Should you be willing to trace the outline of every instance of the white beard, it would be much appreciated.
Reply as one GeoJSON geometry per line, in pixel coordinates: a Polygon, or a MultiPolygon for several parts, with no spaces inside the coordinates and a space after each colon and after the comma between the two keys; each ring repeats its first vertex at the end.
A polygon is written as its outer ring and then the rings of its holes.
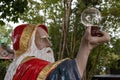
{"type": "Polygon", "coordinates": [[[5,77],[4,80],[12,80],[14,75],[16,72],[17,68],[23,59],[29,56],[35,57],[40,59],[45,60],[52,63],[56,60],[54,60],[54,55],[52,49],[50,47],[44,48],[41,50],[38,49],[35,44],[35,35],[34,37],[35,32],[33,35],[31,46],[28,50],[28,51],[24,53],[18,58],[11,63],[8,69],[5,77]]]}
{"type": "MultiPolygon", "coordinates": [[[[54,58],[53,50],[49,47],[45,48],[44,48],[41,50],[38,49],[35,44],[35,40],[34,42],[35,39],[32,40],[32,45],[28,51],[27,53],[28,55],[26,56],[35,56],[37,58],[45,60],[51,62],[51,63],[55,61],[54,58]]],[[[26,54],[26,53],[25,52],[25,54],[26,54]]]]}

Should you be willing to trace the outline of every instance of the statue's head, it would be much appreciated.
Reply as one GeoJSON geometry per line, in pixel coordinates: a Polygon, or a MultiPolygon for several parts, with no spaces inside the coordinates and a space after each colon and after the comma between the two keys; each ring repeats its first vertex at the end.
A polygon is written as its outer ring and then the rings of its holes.
{"type": "Polygon", "coordinates": [[[37,25],[29,24],[24,24],[17,26],[14,30],[12,34],[13,48],[17,56],[18,55],[19,56],[20,55],[27,51],[30,47],[31,45],[32,37],[35,36],[35,44],[38,49],[41,49],[45,47],[50,47],[51,46],[51,42],[49,41],[49,37],[47,27],[44,25],[40,25],[40,24],[36,26],[37,25]],[[35,33],[35,35],[32,34],[35,33]]]}

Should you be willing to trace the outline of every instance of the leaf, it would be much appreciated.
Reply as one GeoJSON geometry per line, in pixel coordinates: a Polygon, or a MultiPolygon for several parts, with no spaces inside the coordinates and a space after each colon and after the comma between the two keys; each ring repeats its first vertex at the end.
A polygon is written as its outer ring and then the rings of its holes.
{"type": "Polygon", "coordinates": [[[3,25],[1,26],[5,25],[4,21],[2,20],[0,20],[0,25],[3,25]]]}

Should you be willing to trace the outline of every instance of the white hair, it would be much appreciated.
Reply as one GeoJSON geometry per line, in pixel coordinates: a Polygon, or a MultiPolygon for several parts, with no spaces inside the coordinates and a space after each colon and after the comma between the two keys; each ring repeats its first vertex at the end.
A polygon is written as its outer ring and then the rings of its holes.
{"type": "Polygon", "coordinates": [[[33,58],[33,56],[37,58],[51,62],[51,63],[55,61],[54,59],[54,55],[52,49],[50,47],[44,48],[41,50],[38,49],[35,44],[35,32],[34,30],[32,37],[31,45],[27,52],[26,52],[23,54],[18,58],[11,63],[8,69],[5,77],[4,80],[12,80],[14,75],[16,72],[17,68],[23,59],[29,56],[32,56],[33,58]],[[48,53],[49,50],[50,53],[48,53]]]}

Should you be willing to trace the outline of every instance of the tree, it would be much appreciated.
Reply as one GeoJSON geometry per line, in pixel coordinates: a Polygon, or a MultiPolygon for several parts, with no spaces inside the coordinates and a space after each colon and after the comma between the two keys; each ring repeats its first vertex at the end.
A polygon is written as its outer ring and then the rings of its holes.
{"type": "Polygon", "coordinates": [[[8,44],[10,47],[11,43],[11,33],[13,29],[13,27],[8,24],[4,24],[6,25],[0,25],[0,44],[3,43],[8,44]]]}
{"type": "Polygon", "coordinates": [[[28,3],[27,0],[0,0],[0,15],[1,19],[6,19],[8,21],[12,21],[17,22],[19,17],[21,16],[19,15],[23,15],[22,14],[27,8],[28,3]]]}

